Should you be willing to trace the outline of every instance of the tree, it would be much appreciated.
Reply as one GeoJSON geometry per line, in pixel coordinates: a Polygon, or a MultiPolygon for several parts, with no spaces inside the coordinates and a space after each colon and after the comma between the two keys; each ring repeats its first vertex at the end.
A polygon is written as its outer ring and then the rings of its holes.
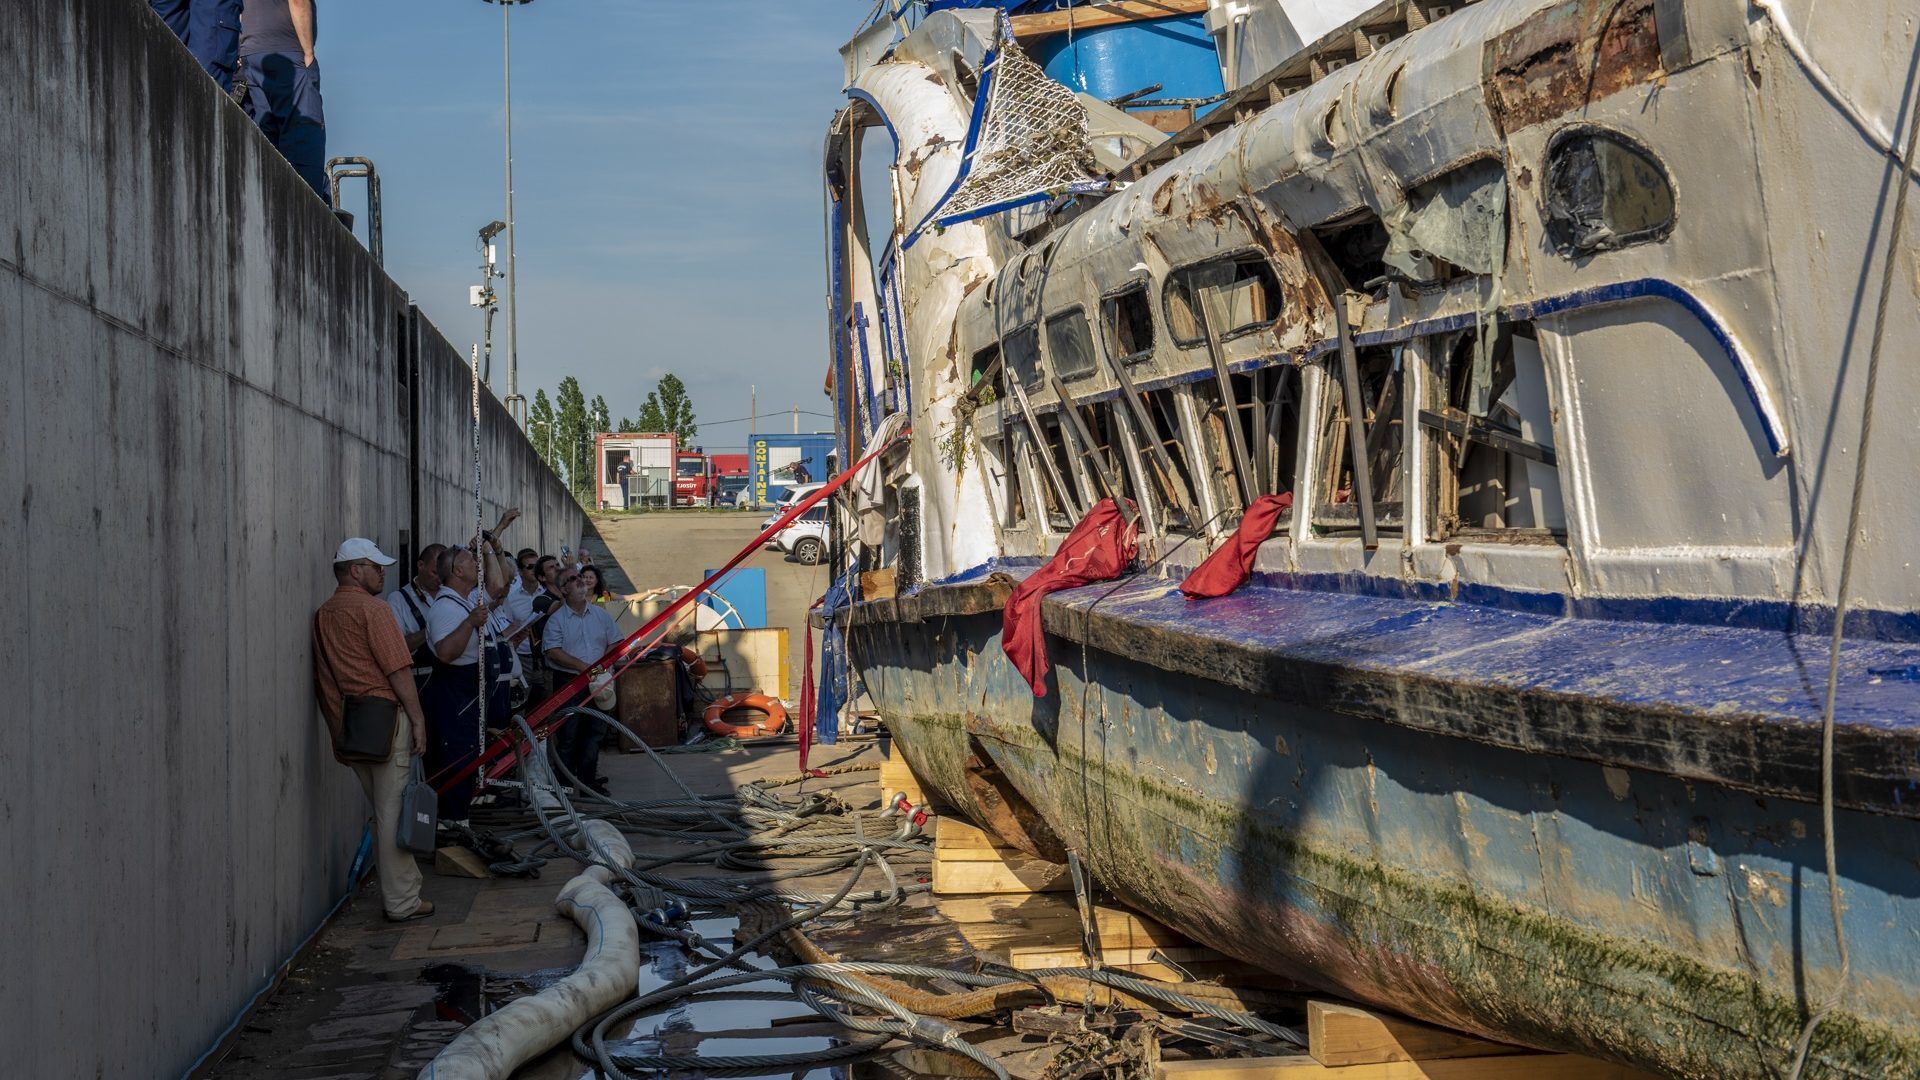
{"type": "Polygon", "coordinates": [[[642,406],[636,431],[675,432],[682,444],[690,443],[698,430],[694,410],[683,382],[671,372],[661,377],[655,390],[650,392],[642,406]]]}
{"type": "Polygon", "coordinates": [[[557,433],[553,427],[555,419],[554,411],[544,389],[538,389],[530,410],[527,434],[537,453],[558,475],[561,471],[558,453],[557,433]]]}
{"type": "Polygon", "coordinates": [[[568,375],[561,382],[557,391],[554,437],[556,455],[561,457],[565,465],[569,487],[578,501],[589,507],[595,506],[593,491],[596,481],[592,468],[593,449],[586,401],[577,379],[568,375]]]}

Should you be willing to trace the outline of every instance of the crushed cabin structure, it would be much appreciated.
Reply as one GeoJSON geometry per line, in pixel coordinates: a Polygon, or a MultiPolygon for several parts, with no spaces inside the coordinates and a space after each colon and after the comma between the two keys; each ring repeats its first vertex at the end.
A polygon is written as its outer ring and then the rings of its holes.
{"type": "Polygon", "coordinates": [[[1920,862],[1920,588],[1901,538],[1920,529],[1920,501],[1902,475],[1920,447],[1911,413],[1920,391],[1911,243],[1896,243],[1914,46],[1910,12],[1879,0],[1814,7],[1792,0],[1487,0],[1465,5],[1393,1],[1366,10],[1266,71],[1232,80],[1226,100],[1162,144],[1082,95],[1096,170],[1073,193],[966,220],[940,217],[968,173],[1007,60],[997,12],[939,8],[901,37],[869,31],[847,47],[848,101],[826,137],[831,331],[841,461],[857,459],[899,414],[912,435],[883,457],[879,490],[851,496],[828,604],[823,736],[857,673],[917,773],[1006,842],[1043,855],[1075,850],[1102,881],[1169,925],[1238,958],[1468,1032],[1690,1076],[1765,1077],[1787,1068],[1808,1015],[1839,994],[1811,1041],[1816,1070],[1861,1078],[1920,1072],[1920,862]],[[1142,573],[1046,600],[1055,692],[1036,700],[1000,652],[1001,605],[1092,504],[1124,498],[1138,515],[1142,573]],[[1260,494],[1294,495],[1241,593],[1191,604],[1174,587],[1260,494]],[[1825,873],[1822,796],[1833,802],[1837,876],[1825,873]],[[860,575],[887,567],[897,596],[862,598],[860,575]],[[1881,414],[1868,468],[1856,474],[1867,407],[1881,414]],[[888,190],[863,188],[871,158],[887,163],[888,190]],[[1848,636],[1834,657],[1827,636],[1842,609],[1848,636]],[[1864,540],[1848,510],[1860,474],[1864,540]],[[1865,385],[1884,342],[1876,396],[1865,385]]]}

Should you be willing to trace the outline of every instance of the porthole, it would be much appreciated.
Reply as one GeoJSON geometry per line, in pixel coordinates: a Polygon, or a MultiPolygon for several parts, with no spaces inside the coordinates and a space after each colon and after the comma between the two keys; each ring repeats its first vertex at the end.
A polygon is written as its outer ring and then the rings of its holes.
{"type": "Polygon", "coordinates": [[[1551,243],[1565,255],[1588,255],[1663,238],[1671,232],[1675,216],[1675,195],[1665,169],[1652,152],[1617,132],[1590,126],[1568,128],[1557,134],[1549,145],[1543,198],[1546,232],[1551,243]]]}

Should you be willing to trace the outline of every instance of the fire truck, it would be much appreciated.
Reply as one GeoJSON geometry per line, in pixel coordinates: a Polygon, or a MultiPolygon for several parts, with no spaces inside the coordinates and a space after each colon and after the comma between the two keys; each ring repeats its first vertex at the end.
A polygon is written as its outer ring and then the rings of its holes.
{"type": "Polygon", "coordinates": [[[675,456],[674,505],[687,507],[709,505],[714,488],[710,458],[698,447],[691,450],[681,450],[675,456]]]}

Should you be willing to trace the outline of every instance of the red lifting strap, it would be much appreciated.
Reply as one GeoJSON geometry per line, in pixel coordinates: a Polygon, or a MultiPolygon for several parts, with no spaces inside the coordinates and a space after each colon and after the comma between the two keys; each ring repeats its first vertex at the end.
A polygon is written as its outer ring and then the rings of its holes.
{"type": "Polygon", "coordinates": [[[1259,546],[1272,535],[1279,515],[1292,506],[1293,496],[1291,491],[1279,494],[1258,496],[1247,509],[1235,533],[1183,580],[1179,589],[1190,600],[1215,598],[1233,593],[1249,579],[1259,546]]]}
{"type": "Polygon", "coordinates": [[[1043,599],[1052,592],[1111,580],[1124,573],[1137,554],[1137,528],[1111,497],[1097,501],[1064,539],[1051,559],[1014,588],[1003,610],[1002,648],[1038,699],[1047,696],[1047,676],[1050,671],[1041,612],[1043,599]]]}
{"type": "MultiPolygon", "coordinates": [[[[774,535],[847,483],[860,469],[909,432],[903,431],[895,439],[874,448],[856,463],[795,504],[694,589],[673,601],[668,607],[615,646],[588,669],[603,668],[614,678],[656,646],[674,616],[724,577],[774,535]]],[[[477,759],[453,771],[431,778],[437,790],[444,792],[474,769],[484,769],[488,778],[500,778],[517,763],[520,739],[517,729],[489,743],[477,759]]],[[[561,722],[554,717],[563,703],[589,687],[589,672],[581,672],[556,688],[554,693],[525,718],[537,737],[548,735],[561,722]]]]}

